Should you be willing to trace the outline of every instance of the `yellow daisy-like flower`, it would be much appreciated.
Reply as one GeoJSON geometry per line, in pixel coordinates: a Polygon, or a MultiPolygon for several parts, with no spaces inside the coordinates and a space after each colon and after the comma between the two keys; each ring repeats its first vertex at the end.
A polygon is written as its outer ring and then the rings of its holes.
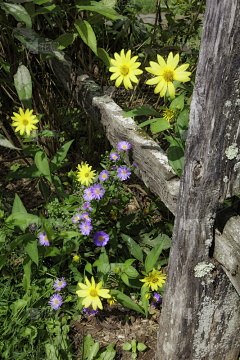
{"type": "Polygon", "coordinates": [[[115,273],[119,273],[120,270],[119,267],[115,267],[114,270],[115,273]]]}
{"type": "Polygon", "coordinates": [[[88,185],[88,184],[93,182],[94,177],[96,176],[96,172],[95,170],[91,171],[92,167],[93,166],[89,166],[85,161],[85,165],[82,161],[81,165],[79,164],[77,168],[78,170],[77,174],[78,180],[82,184],[86,184],[87,187],[88,185]]]}
{"type": "Polygon", "coordinates": [[[150,293],[146,293],[145,296],[145,297],[148,301],[150,298],[150,293]]]}
{"type": "Polygon", "coordinates": [[[162,284],[165,283],[166,276],[165,274],[161,274],[161,270],[160,272],[156,272],[156,271],[157,270],[153,269],[152,273],[149,273],[149,276],[139,280],[146,283],[142,286],[144,287],[148,286],[152,288],[150,289],[153,291],[157,291],[158,289],[158,287],[162,287],[162,284]]]}
{"type": "Polygon", "coordinates": [[[111,217],[113,220],[117,220],[117,210],[112,210],[110,211],[111,217]]]}
{"type": "Polygon", "coordinates": [[[73,257],[73,261],[78,261],[80,257],[78,255],[74,255],[73,257]]]}
{"type": "Polygon", "coordinates": [[[158,63],[150,61],[150,67],[146,67],[145,70],[157,76],[148,80],[145,84],[152,85],[157,85],[154,91],[155,94],[159,93],[162,98],[168,90],[171,98],[174,98],[175,94],[175,89],[173,83],[174,80],[185,82],[190,81],[190,78],[191,72],[184,71],[189,67],[189,64],[184,64],[180,66],[176,69],[179,61],[179,54],[176,54],[174,58],[171,51],[168,56],[167,63],[164,60],[160,55],[157,55],[158,63]]]}
{"type": "Polygon", "coordinates": [[[78,283],[79,287],[83,290],[77,290],[76,292],[79,297],[84,297],[84,299],[82,303],[86,308],[90,306],[92,304],[93,309],[96,310],[98,306],[100,309],[104,309],[103,308],[101,301],[99,297],[100,296],[104,298],[111,298],[111,294],[108,294],[110,290],[106,289],[100,289],[102,285],[102,281],[100,281],[95,287],[95,281],[93,277],[91,278],[92,284],[89,281],[87,277],[85,277],[85,281],[87,285],[86,285],[82,283],[78,283]]]}
{"type": "Polygon", "coordinates": [[[16,132],[20,131],[20,135],[24,135],[23,134],[25,131],[29,137],[30,135],[30,131],[32,131],[34,129],[38,129],[34,124],[38,123],[40,121],[34,118],[36,118],[36,115],[32,115],[33,110],[30,111],[28,108],[24,114],[24,112],[22,108],[19,108],[19,113],[21,114],[15,113],[13,113],[14,115],[15,116],[10,118],[15,122],[11,124],[13,125],[12,126],[16,127],[15,132],[16,132]]]}
{"type": "Polygon", "coordinates": [[[138,83],[139,81],[135,75],[139,75],[143,73],[143,71],[137,68],[142,64],[140,62],[136,62],[138,56],[135,56],[131,58],[131,50],[127,50],[129,51],[125,54],[124,49],[122,49],[120,55],[118,53],[114,53],[114,55],[115,59],[111,59],[111,63],[114,66],[109,68],[109,71],[114,73],[110,76],[110,80],[116,80],[116,84],[115,82],[116,87],[119,87],[123,81],[123,83],[126,89],[130,88],[131,90],[133,87],[131,81],[135,83],[138,83]]]}
{"type": "Polygon", "coordinates": [[[164,115],[163,117],[169,122],[171,118],[172,119],[174,116],[174,111],[170,109],[168,109],[167,106],[165,111],[163,111],[164,115]]]}
{"type": "Polygon", "coordinates": [[[111,305],[110,306],[113,304],[115,304],[113,303],[117,301],[115,297],[113,296],[108,299],[107,298],[107,302],[111,305]]]}

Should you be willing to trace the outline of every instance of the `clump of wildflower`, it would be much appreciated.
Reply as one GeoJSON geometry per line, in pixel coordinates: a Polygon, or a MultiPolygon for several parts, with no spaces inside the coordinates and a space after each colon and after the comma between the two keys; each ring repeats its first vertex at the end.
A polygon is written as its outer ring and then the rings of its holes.
{"type": "Polygon", "coordinates": [[[99,179],[100,181],[104,181],[108,179],[109,175],[109,172],[107,170],[103,170],[99,175],[99,179]]]}
{"type": "Polygon", "coordinates": [[[110,154],[110,160],[112,160],[116,162],[119,158],[119,155],[115,152],[114,152],[110,154]]]}
{"type": "Polygon", "coordinates": [[[115,297],[113,296],[111,296],[108,300],[107,298],[107,302],[111,305],[110,306],[116,302],[117,301],[115,297]]]}
{"type": "Polygon", "coordinates": [[[147,286],[151,287],[151,290],[154,291],[154,290],[157,291],[158,289],[158,287],[162,287],[162,284],[165,283],[166,276],[165,274],[161,274],[161,270],[160,272],[156,272],[156,271],[154,268],[151,274],[150,272],[149,275],[143,279],[140,279],[141,282],[145,282],[146,283],[142,286],[144,287],[147,286]]]}
{"type": "Polygon", "coordinates": [[[92,194],[94,199],[99,200],[103,197],[103,195],[105,192],[105,190],[103,189],[101,184],[94,184],[91,188],[92,194]]]}
{"type": "Polygon", "coordinates": [[[157,55],[158,63],[150,61],[150,67],[146,67],[145,69],[152,74],[157,75],[154,78],[147,80],[146,84],[151,85],[157,85],[154,91],[155,94],[159,93],[162,98],[168,90],[170,97],[173,98],[175,97],[175,89],[173,83],[174,80],[185,82],[190,81],[190,78],[191,72],[184,71],[189,67],[189,64],[184,64],[176,69],[179,61],[179,54],[176,54],[174,58],[171,51],[168,56],[167,63],[164,60],[160,55],[157,55]]]}
{"type": "Polygon", "coordinates": [[[95,233],[93,238],[94,240],[94,244],[97,246],[104,246],[108,243],[109,239],[109,235],[107,234],[103,231],[99,231],[95,233]]]}
{"type": "Polygon", "coordinates": [[[152,305],[152,307],[156,306],[157,304],[157,302],[161,302],[161,298],[160,294],[159,294],[156,292],[154,292],[154,294],[153,301],[154,301],[152,305]]]}
{"type": "Polygon", "coordinates": [[[50,301],[48,303],[50,304],[52,309],[57,310],[59,309],[62,304],[63,303],[62,298],[60,294],[54,294],[50,299],[50,301]]]}
{"type": "Polygon", "coordinates": [[[163,117],[169,122],[174,116],[174,111],[170,109],[168,109],[167,106],[165,111],[163,111],[164,115],[163,117]]]}
{"type": "Polygon", "coordinates": [[[79,164],[77,168],[78,170],[77,174],[78,180],[82,185],[85,184],[88,186],[88,184],[93,182],[94,177],[96,176],[96,172],[95,170],[91,171],[92,167],[93,166],[89,166],[85,161],[85,164],[82,162],[80,166],[79,164]]]}
{"type": "Polygon", "coordinates": [[[125,141],[122,141],[118,143],[118,149],[124,151],[126,151],[130,149],[131,148],[131,144],[129,142],[125,141]]]}
{"type": "Polygon", "coordinates": [[[75,224],[76,223],[80,220],[80,215],[78,212],[73,218],[72,222],[75,224]]]}
{"type": "Polygon", "coordinates": [[[42,245],[47,246],[51,245],[49,243],[49,241],[47,237],[46,232],[43,233],[45,234],[41,233],[40,232],[39,238],[41,246],[42,245]]]}
{"type": "Polygon", "coordinates": [[[36,115],[32,115],[33,110],[31,110],[27,109],[25,113],[24,112],[22,108],[19,108],[19,112],[20,114],[14,112],[14,117],[12,117],[10,118],[14,121],[12,124],[13,127],[16,127],[15,132],[16,132],[20,131],[20,135],[24,135],[23,134],[25,131],[29,137],[30,135],[30,131],[38,129],[39,128],[32,124],[35,124],[39,122],[39,120],[35,119],[36,117],[36,115]]]}
{"type": "Polygon", "coordinates": [[[86,284],[80,283],[78,283],[79,286],[81,290],[77,290],[76,292],[79,297],[84,297],[82,304],[87,308],[91,305],[94,310],[97,310],[97,307],[101,309],[103,309],[103,307],[101,301],[99,297],[107,298],[111,297],[108,289],[101,289],[102,284],[101,280],[96,287],[94,278],[92,276],[91,280],[91,284],[86,276],[85,279],[86,284]]]}
{"type": "Polygon", "coordinates": [[[121,180],[125,180],[129,178],[131,174],[130,169],[128,168],[125,167],[127,166],[122,166],[118,168],[117,171],[117,175],[121,180]]]}
{"type": "Polygon", "coordinates": [[[84,210],[86,210],[86,209],[90,211],[91,213],[92,211],[91,203],[90,202],[86,202],[83,207],[84,210]]]}
{"type": "Polygon", "coordinates": [[[94,197],[92,191],[92,187],[86,189],[85,188],[83,197],[86,201],[90,201],[93,200],[94,197]]]}
{"type": "Polygon", "coordinates": [[[62,289],[66,286],[66,281],[63,281],[66,279],[63,277],[60,279],[62,280],[56,279],[53,286],[54,287],[56,291],[60,291],[62,289]]]}
{"type": "Polygon", "coordinates": [[[120,55],[118,53],[114,53],[114,55],[115,59],[111,59],[111,62],[113,66],[109,68],[109,71],[114,73],[110,76],[110,80],[116,80],[115,85],[117,87],[119,87],[123,81],[123,83],[126,89],[130,88],[131,90],[133,87],[131,81],[135,83],[138,83],[139,81],[135,75],[139,75],[143,73],[143,71],[139,69],[137,69],[141,64],[140,62],[136,62],[138,56],[132,57],[131,59],[131,50],[127,50],[129,51],[125,54],[124,49],[122,49],[120,55]]]}
{"type": "Polygon", "coordinates": [[[78,261],[80,257],[78,255],[74,255],[73,257],[73,261],[77,261],[76,262],[78,261]]]}
{"type": "Polygon", "coordinates": [[[92,229],[91,223],[88,221],[84,222],[82,222],[79,226],[80,230],[83,235],[85,235],[89,236],[92,229]]]}

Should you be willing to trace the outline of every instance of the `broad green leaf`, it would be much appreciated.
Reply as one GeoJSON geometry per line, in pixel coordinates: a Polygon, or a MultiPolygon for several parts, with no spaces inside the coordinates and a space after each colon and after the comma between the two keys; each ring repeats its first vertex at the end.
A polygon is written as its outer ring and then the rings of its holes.
{"type": "Polygon", "coordinates": [[[152,123],[150,127],[152,133],[153,132],[160,132],[165,130],[171,128],[171,126],[167,120],[163,118],[158,118],[160,119],[154,119],[157,121],[154,123],[152,123]]]}
{"type": "Polygon", "coordinates": [[[15,178],[23,178],[32,179],[38,177],[40,177],[41,173],[41,171],[39,171],[36,165],[32,165],[32,166],[25,167],[24,169],[21,169],[14,172],[10,172],[7,176],[7,180],[15,178]]]}
{"type": "Polygon", "coordinates": [[[61,35],[53,41],[57,45],[59,50],[63,50],[64,49],[73,43],[75,39],[78,35],[77,33],[66,33],[61,35]]]}
{"type": "Polygon", "coordinates": [[[4,255],[0,255],[0,271],[1,269],[5,264],[8,258],[8,254],[2,254],[4,255]]]}
{"type": "Polygon", "coordinates": [[[27,108],[31,110],[32,106],[32,82],[30,73],[27,67],[21,64],[18,68],[17,72],[14,76],[14,84],[18,94],[19,98],[23,103],[26,109],[28,109],[27,108]]]}
{"type": "Polygon", "coordinates": [[[137,347],[138,351],[143,351],[148,347],[146,345],[142,343],[138,343],[137,347]]]}
{"type": "Polygon", "coordinates": [[[23,149],[19,148],[18,148],[11,144],[11,142],[2,135],[0,133],[0,146],[1,146],[12,149],[21,150],[23,149]]]}
{"type": "Polygon", "coordinates": [[[185,109],[180,113],[178,117],[176,126],[175,127],[175,133],[180,135],[176,135],[179,136],[182,140],[182,141],[186,142],[188,132],[188,128],[189,112],[185,109]]]}
{"type": "Polygon", "coordinates": [[[89,263],[88,262],[85,266],[85,270],[91,274],[92,275],[93,275],[92,270],[92,265],[89,263]]]}
{"type": "Polygon", "coordinates": [[[35,14],[34,14],[35,16],[40,14],[57,13],[61,11],[61,10],[60,6],[53,4],[52,5],[46,6],[44,6],[36,10],[35,14]]]}
{"type": "Polygon", "coordinates": [[[109,344],[106,349],[106,351],[102,352],[100,355],[96,360],[113,360],[116,354],[116,350],[114,350],[114,346],[116,345],[113,344],[109,344]]]}
{"type": "Polygon", "coordinates": [[[39,217],[35,215],[27,213],[13,213],[15,214],[11,214],[5,221],[5,225],[9,228],[14,230],[14,226],[19,226],[23,232],[24,231],[25,231],[29,224],[34,223],[38,224],[39,222],[39,217]]]}
{"type": "Polygon", "coordinates": [[[31,279],[31,260],[29,256],[27,256],[23,263],[24,274],[23,281],[23,287],[26,293],[28,293],[30,287],[31,279]]]}
{"type": "Polygon", "coordinates": [[[15,195],[13,206],[12,209],[12,214],[16,213],[20,213],[27,214],[27,211],[24,206],[21,200],[17,194],[16,192],[15,195]]]}
{"type": "Polygon", "coordinates": [[[128,351],[130,350],[132,346],[131,345],[130,343],[125,343],[123,346],[123,350],[128,351]]]}
{"type": "MultiPolygon", "coordinates": [[[[167,154],[169,164],[170,164],[175,172],[179,177],[180,178],[181,176],[184,159],[184,150],[181,139],[177,138],[175,138],[171,143],[171,144],[168,149],[167,154]]],[[[167,137],[166,134],[165,137],[167,137]]]]}
{"type": "Polygon", "coordinates": [[[39,189],[45,201],[46,202],[47,202],[49,193],[47,183],[46,185],[45,181],[41,178],[39,182],[39,189]]]}
{"type": "Polygon", "coordinates": [[[27,235],[24,240],[23,242],[23,246],[25,250],[29,256],[32,260],[32,261],[36,263],[37,267],[38,265],[38,252],[37,241],[34,235],[30,234],[25,234],[27,235]]]}
{"type": "Polygon", "coordinates": [[[143,287],[142,285],[141,290],[141,300],[143,305],[144,311],[145,309],[145,315],[147,319],[148,317],[148,299],[146,299],[146,293],[147,293],[149,289],[148,287],[143,287]]]}
{"type": "Polygon", "coordinates": [[[50,167],[51,172],[53,172],[57,170],[59,168],[63,166],[62,161],[64,160],[71,145],[74,140],[72,140],[68,142],[61,147],[54,156],[51,162],[50,167]]]}
{"type": "Polygon", "coordinates": [[[129,111],[124,113],[123,116],[124,118],[129,117],[133,117],[143,115],[154,115],[159,116],[160,114],[153,108],[145,106],[141,106],[129,111]]]}
{"type": "Polygon", "coordinates": [[[135,258],[139,260],[139,261],[143,263],[143,255],[141,247],[129,236],[122,233],[121,232],[121,236],[123,240],[127,245],[129,250],[135,258]]]}
{"type": "Polygon", "coordinates": [[[117,3],[117,0],[102,0],[102,2],[105,6],[109,8],[113,8],[117,3]]]}
{"type": "Polygon", "coordinates": [[[152,119],[150,119],[145,121],[138,125],[140,128],[148,125],[156,122],[156,118],[152,119]]]}
{"type": "Polygon", "coordinates": [[[128,277],[125,273],[122,273],[121,276],[121,278],[126,285],[130,286],[129,282],[128,277]]]}
{"type": "Polygon", "coordinates": [[[53,247],[49,246],[50,247],[46,247],[45,252],[44,258],[45,257],[50,257],[54,256],[61,255],[61,253],[57,247],[53,247]]]}
{"type": "Polygon", "coordinates": [[[12,309],[12,314],[13,316],[16,315],[19,310],[25,306],[26,306],[28,300],[24,299],[19,299],[17,300],[13,303],[10,305],[11,311],[12,309]]]}
{"type": "Polygon", "coordinates": [[[97,48],[97,55],[105,64],[105,65],[110,67],[111,65],[110,57],[109,56],[107,52],[102,48],[97,48]]]}
{"type": "Polygon", "coordinates": [[[102,2],[99,2],[87,0],[76,0],[75,2],[75,6],[77,7],[79,11],[85,10],[89,10],[91,12],[96,12],[112,20],[125,19],[125,17],[121,15],[118,14],[115,10],[110,7],[105,6],[102,2]]]}
{"type": "Polygon", "coordinates": [[[21,5],[3,2],[0,2],[0,6],[6,13],[7,14],[11,14],[17,21],[21,21],[23,22],[30,28],[32,27],[32,23],[31,18],[25,8],[21,5]]]}
{"type": "Polygon", "coordinates": [[[36,153],[34,159],[37,167],[50,183],[52,183],[51,174],[47,158],[47,156],[44,152],[40,151],[36,153]]]}
{"type": "MultiPolygon", "coordinates": [[[[71,239],[75,237],[77,237],[81,235],[79,232],[73,231],[67,231],[64,233],[64,237],[68,238],[66,239],[71,239]]],[[[62,235],[62,233],[59,234],[62,235]]]]}
{"type": "Polygon", "coordinates": [[[172,110],[182,110],[184,107],[184,95],[181,95],[179,96],[172,101],[169,108],[172,110]]]}
{"type": "Polygon", "coordinates": [[[91,348],[94,344],[94,340],[93,340],[91,335],[89,334],[85,336],[84,335],[84,339],[82,345],[81,350],[83,354],[83,359],[86,360],[88,357],[90,353],[91,349],[91,348]]]}
{"type": "Polygon", "coordinates": [[[130,278],[137,278],[139,275],[138,271],[132,266],[130,266],[125,270],[123,270],[126,275],[130,278]]]}
{"type": "Polygon", "coordinates": [[[98,266],[102,266],[102,262],[100,260],[96,260],[93,264],[92,266],[94,267],[98,266]]]}
{"type": "Polygon", "coordinates": [[[163,249],[164,243],[164,239],[162,239],[159,244],[154,247],[148,254],[145,260],[145,268],[147,273],[148,273],[153,270],[154,266],[160,255],[163,249]]]}
{"type": "Polygon", "coordinates": [[[58,176],[55,175],[53,178],[53,182],[54,182],[55,189],[59,197],[62,199],[66,198],[67,196],[64,191],[64,189],[62,185],[61,181],[58,176]]]}
{"type": "Polygon", "coordinates": [[[127,270],[131,264],[136,260],[134,259],[129,259],[125,261],[124,266],[124,270],[127,270]]]}
{"type": "Polygon", "coordinates": [[[131,344],[132,346],[132,350],[135,354],[136,352],[136,339],[133,339],[131,344]]]}
{"type": "Polygon", "coordinates": [[[93,358],[97,355],[99,348],[99,342],[96,342],[91,348],[90,354],[89,355],[87,359],[88,360],[93,360],[93,358]]]}
{"type": "Polygon", "coordinates": [[[111,290],[111,295],[112,295],[116,298],[118,302],[124,306],[128,307],[134,310],[143,314],[144,314],[144,311],[130,298],[128,296],[117,290],[111,290]]]}
{"type": "Polygon", "coordinates": [[[90,24],[85,20],[83,20],[77,19],[74,24],[83,41],[90,47],[93,52],[97,55],[97,43],[95,34],[90,24]]]}

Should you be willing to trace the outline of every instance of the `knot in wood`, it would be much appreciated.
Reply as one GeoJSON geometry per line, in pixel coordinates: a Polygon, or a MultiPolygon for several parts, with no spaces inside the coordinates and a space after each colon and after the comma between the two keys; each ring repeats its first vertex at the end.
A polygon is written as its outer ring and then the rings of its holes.
{"type": "Polygon", "coordinates": [[[194,184],[193,185],[194,187],[198,186],[200,180],[202,176],[202,167],[200,163],[198,162],[195,166],[193,172],[193,180],[194,184]]]}

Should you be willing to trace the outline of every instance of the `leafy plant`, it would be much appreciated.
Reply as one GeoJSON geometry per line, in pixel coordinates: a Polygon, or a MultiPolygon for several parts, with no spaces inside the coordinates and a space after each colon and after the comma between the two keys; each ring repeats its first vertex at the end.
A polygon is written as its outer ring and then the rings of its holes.
{"type": "Polygon", "coordinates": [[[123,346],[123,350],[130,351],[131,349],[132,353],[132,357],[133,359],[137,359],[138,353],[137,355],[137,351],[143,351],[148,347],[143,343],[137,343],[137,342],[134,338],[131,343],[125,343],[123,346]]]}

